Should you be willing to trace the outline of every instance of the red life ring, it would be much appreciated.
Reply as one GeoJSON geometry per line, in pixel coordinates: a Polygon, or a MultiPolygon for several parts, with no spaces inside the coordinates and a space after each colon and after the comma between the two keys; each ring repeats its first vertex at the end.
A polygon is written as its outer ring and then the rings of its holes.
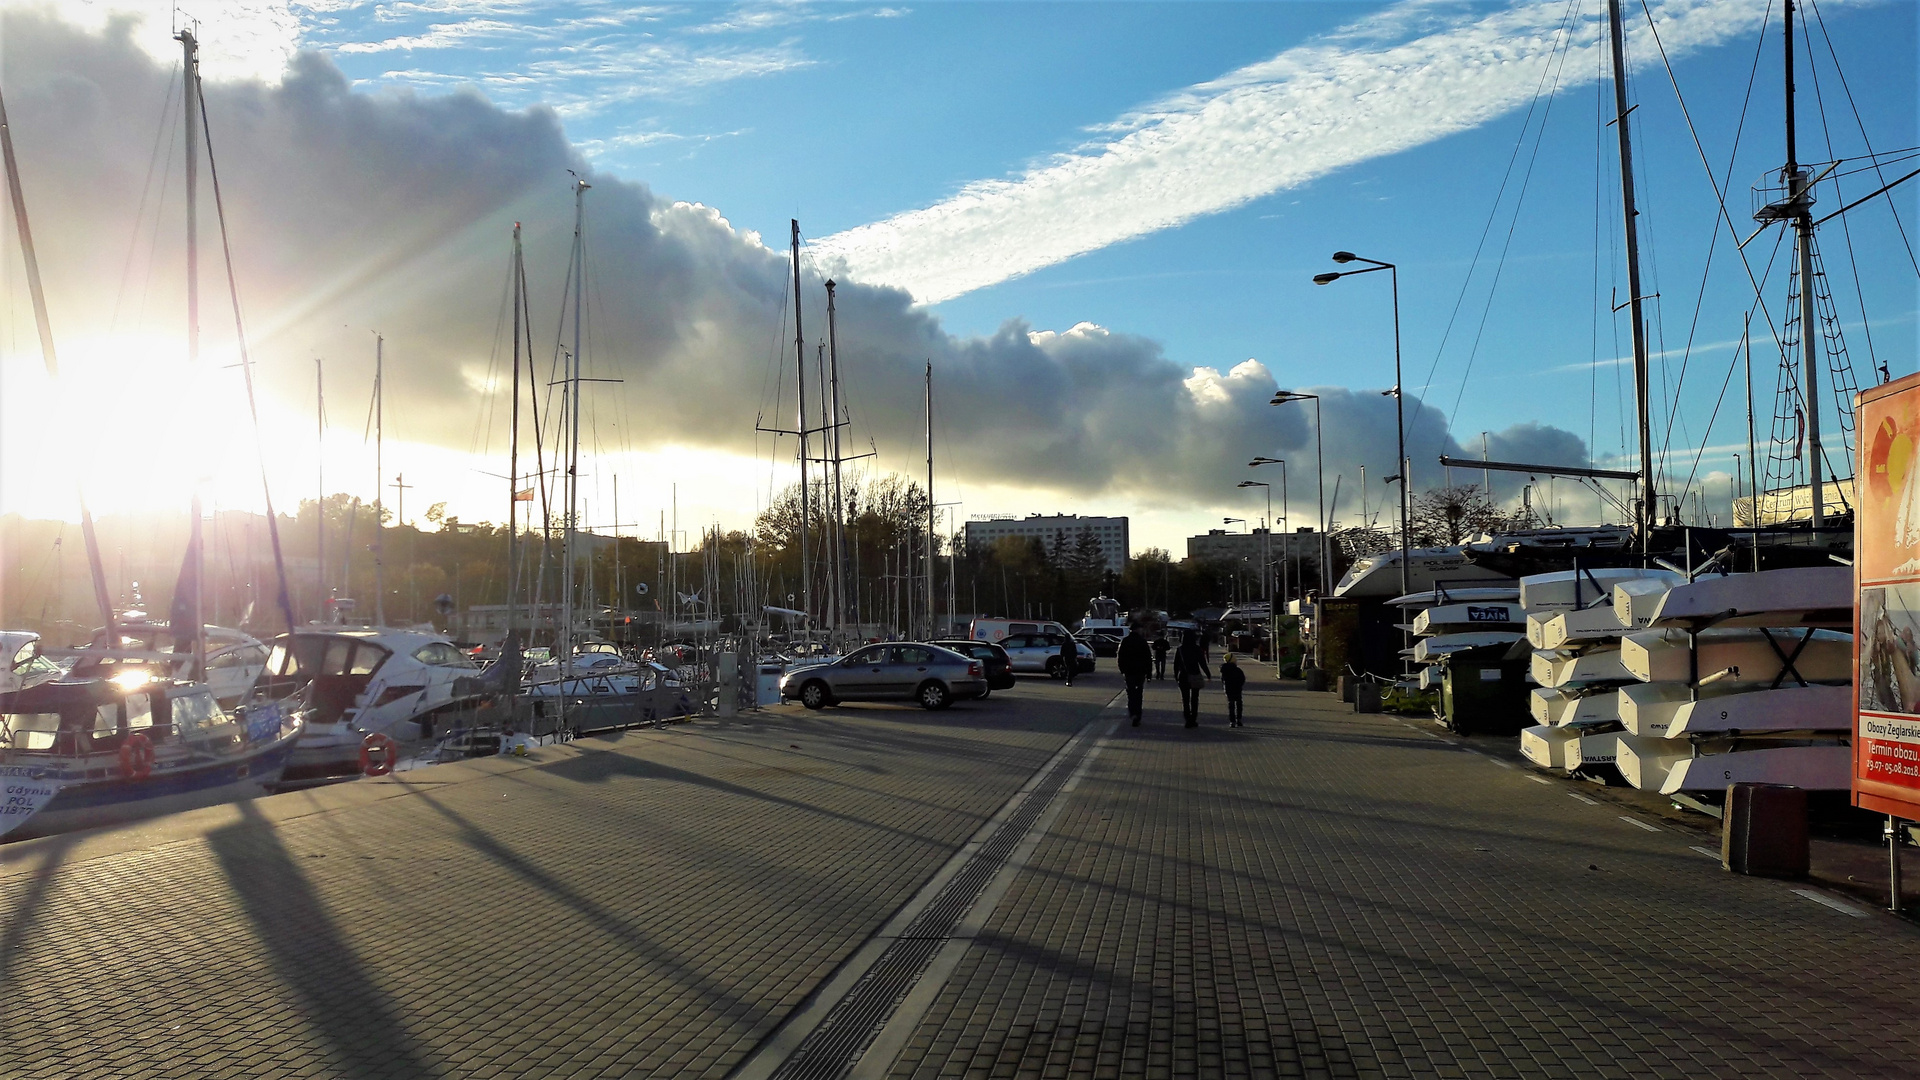
{"type": "Polygon", "coordinates": [[[359,757],[362,772],[369,777],[383,776],[393,771],[398,759],[398,743],[386,733],[369,733],[363,741],[359,757]]]}
{"type": "Polygon", "coordinates": [[[155,757],[154,748],[149,738],[140,732],[130,734],[119,750],[119,761],[123,774],[132,779],[144,779],[152,773],[155,757]]]}

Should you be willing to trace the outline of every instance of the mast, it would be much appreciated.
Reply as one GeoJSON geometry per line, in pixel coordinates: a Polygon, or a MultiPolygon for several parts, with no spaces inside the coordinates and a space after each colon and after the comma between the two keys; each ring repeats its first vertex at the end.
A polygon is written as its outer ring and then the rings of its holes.
{"type": "MultiPolygon", "coordinates": [[[[515,221],[512,232],[512,266],[511,279],[514,342],[513,350],[512,402],[510,407],[509,468],[509,512],[508,517],[506,625],[501,654],[503,659],[517,652],[512,647],[516,632],[517,596],[519,581],[517,505],[518,501],[518,441],[520,418],[520,397],[519,384],[522,360],[521,341],[523,328],[524,267],[520,223],[515,221]]],[[[515,716],[512,698],[518,688],[518,677],[509,681],[509,717],[515,716]]]]}
{"type": "Polygon", "coordinates": [[[1811,169],[1802,169],[1797,160],[1793,1],[1784,0],[1784,69],[1786,162],[1783,172],[1789,186],[1789,206],[1795,235],[1797,264],[1800,283],[1800,319],[1806,431],[1806,451],[1812,510],[1811,524],[1816,530],[1824,526],[1824,501],[1818,384],[1818,358],[1814,286],[1811,169]]]}
{"type": "Polygon", "coordinates": [[[316,399],[317,453],[316,473],[317,493],[317,519],[316,554],[319,592],[316,619],[325,621],[328,592],[326,580],[325,542],[326,526],[325,518],[324,447],[325,421],[323,359],[316,357],[316,399]]]}
{"type": "Polygon", "coordinates": [[[1621,186],[1631,322],[1640,464],[1640,526],[1643,557],[1649,550],[1652,529],[1658,517],[1651,445],[1649,363],[1639,258],[1635,190],[1629,127],[1621,0],[1608,0],[1608,7],[1621,186]]]}
{"type": "Polygon", "coordinates": [[[938,633],[934,620],[935,596],[935,523],[936,509],[934,500],[932,367],[930,359],[926,363],[925,394],[927,468],[927,499],[928,503],[925,545],[926,578],[925,587],[925,614],[929,638],[938,633]]]}
{"type": "MultiPolygon", "coordinates": [[[[187,349],[189,367],[197,370],[199,363],[199,291],[197,237],[197,160],[199,145],[197,43],[191,31],[183,29],[176,35],[183,48],[183,103],[186,126],[185,152],[187,349]]],[[[192,501],[189,554],[198,564],[193,569],[193,636],[192,665],[193,677],[199,681],[205,678],[206,645],[204,607],[204,554],[201,497],[196,493],[192,501]]],[[[180,627],[173,626],[174,639],[178,642],[180,627]]]]}
{"type": "Polygon", "coordinates": [[[806,640],[812,642],[812,585],[809,538],[811,513],[808,477],[809,438],[807,424],[805,385],[805,360],[800,269],[800,233],[797,219],[791,219],[791,242],[795,327],[797,393],[797,432],[799,443],[801,521],[800,527],[802,602],[806,640]]]}
{"type": "MultiPolygon", "coordinates": [[[[573,347],[569,365],[566,409],[569,455],[566,473],[566,512],[563,522],[563,580],[560,673],[564,680],[573,655],[574,583],[574,553],[577,528],[578,466],[580,430],[579,418],[581,325],[584,285],[584,193],[591,186],[576,174],[574,186],[576,209],[573,256],[573,347]]],[[[564,681],[558,703],[564,722],[566,695],[564,681]]]]}
{"type": "Polygon", "coordinates": [[[845,572],[845,517],[843,496],[840,385],[837,361],[837,328],[835,298],[836,283],[830,279],[825,284],[827,295],[829,379],[832,418],[828,435],[832,452],[832,476],[833,552],[832,583],[836,634],[843,636],[847,612],[845,572]]]}
{"type": "Polygon", "coordinates": [[[375,532],[372,547],[374,558],[375,584],[375,625],[383,627],[387,624],[384,615],[384,554],[383,545],[384,529],[382,492],[384,484],[383,459],[383,360],[384,338],[376,332],[376,370],[374,384],[376,452],[376,485],[374,506],[375,532]]]}

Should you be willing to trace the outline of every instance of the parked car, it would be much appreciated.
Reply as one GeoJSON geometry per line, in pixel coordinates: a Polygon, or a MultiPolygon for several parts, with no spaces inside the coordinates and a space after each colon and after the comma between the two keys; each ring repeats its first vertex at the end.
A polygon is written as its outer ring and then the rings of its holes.
{"type": "MultiPolygon", "coordinates": [[[[1015,685],[1011,659],[1005,650],[999,645],[983,641],[964,639],[941,639],[927,642],[972,658],[981,662],[989,690],[1008,689],[1015,685]]],[[[980,696],[984,698],[988,695],[984,691],[980,696]]]]}
{"type": "Polygon", "coordinates": [[[798,700],[812,710],[842,701],[901,698],[912,699],[928,710],[944,709],[955,700],[981,697],[990,689],[982,662],[932,644],[895,642],[865,646],[832,663],[803,666],[787,672],[780,681],[781,697],[798,700]]]}
{"type": "Polygon", "coordinates": [[[1119,645],[1125,633],[1124,629],[1099,627],[1081,630],[1073,636],[1082,643],[1090,647],[1097,657],[1117,657],[1119,645]]]}
{"type": "MultiPolygon", "coordinates": [[[[1069,638],[1056,634],[1037,633],[1009,635],[998,643],[1008,653],[1014,672],[1043,673],[1055,678],[1062,677],[1061,645],[1069,638]]],[[[1095,653],[1084,643],[1074,642],[1079,659],[1075,673],[1089,673],[1096,669],[1095,653]]]]}

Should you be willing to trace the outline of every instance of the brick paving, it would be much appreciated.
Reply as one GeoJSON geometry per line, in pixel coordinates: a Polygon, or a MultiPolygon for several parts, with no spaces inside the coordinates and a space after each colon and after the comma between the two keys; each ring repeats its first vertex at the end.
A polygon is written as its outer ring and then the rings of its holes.
{"type": "MultiPolygon", "coordinates": [[[[1069,689],[1041,682],[939,715],[880,706],[702,722],[544,751],[542,760],[477,762],[185,815],[151,825],[0,847],[0,1077],[725,1076],[875,931],[1119,688],[1107,673],[1069,689]]],[[[1356,716],[1330,696],[1250,685],[1247,729],[1182,731],[1170,683],[1151,690],[1148,727],[1119,730],[1072,793],[892,1064],[893,1076],[1920,1076],[1920,929],[1875,912],[1856,919],[1793,894],[1784,883],[1732,877],[1689,848],[1703,840],[1654,816],[1655,833],[1619,820],[1632,807],[1575,802],[1576,784],[1540,782],[1397,718],[1356,716]]]]}
{"type": "Polygon", "coordinates": [[[702,722],[544,751],[551,764],[492,759],[185,815],[138,829],[49,838],[0,850],[0,1077],[392,1076],[721,1076],[869,935],[1106,700],[1109,693],[1078,688],[1041,697],[1009,695],[935,714],[886,706],[702,722]]]}
{"type": "Polygon", "coordinates": [[[1358,716],[1331,697],[1256,682],[1250,686],[1246,729],[1231,732],[1216,714],[1199,732],[1180,729],[1176,693],[1154,688],[1146,727],[1121,729],[952,975],[892,1068],[892,1077],[1258,1076],[1461,1077],[1920,1076],[1920,929],[1874,912],[1857,918],[1819,906],[1777,882],[1731,876],[1690,847],[1703,839],[1650,816],[1653,832],[1621,820],[1621,805],[1568,798],[1585,784],[1544,783],[1395,717],[1358,716]]]}

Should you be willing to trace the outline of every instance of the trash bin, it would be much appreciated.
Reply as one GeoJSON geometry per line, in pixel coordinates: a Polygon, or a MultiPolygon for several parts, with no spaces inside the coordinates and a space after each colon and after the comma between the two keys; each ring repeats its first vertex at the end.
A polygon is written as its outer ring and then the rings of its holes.
{"type": "Polygon", "coordinates": [[[1442,685],[1442,717],[1448,728],[1459,734],[1516,735],[1530,724],[1528,672],[1530,654],[1522,650],[1519,658],[1507,659],[1516,649],[1506,643],[1461,650],[1446,657],[1442,685]]]}
{"type": "Polygon", "coordinates": [[[1357,681],[1353,688],[1354,712],[1359,713],[1381,713],[1381,696],[1379,684],[1371,681],[1357,681]]]}
{"type": "Polygon", "coordinates": [[[1728,785],[1722,821],[1722,867],[1734,873],[1777,878],[1799,878],[1808,875],[1810,858],[1807,791],[1789,785],[1737,783],[1728,785]]]}

